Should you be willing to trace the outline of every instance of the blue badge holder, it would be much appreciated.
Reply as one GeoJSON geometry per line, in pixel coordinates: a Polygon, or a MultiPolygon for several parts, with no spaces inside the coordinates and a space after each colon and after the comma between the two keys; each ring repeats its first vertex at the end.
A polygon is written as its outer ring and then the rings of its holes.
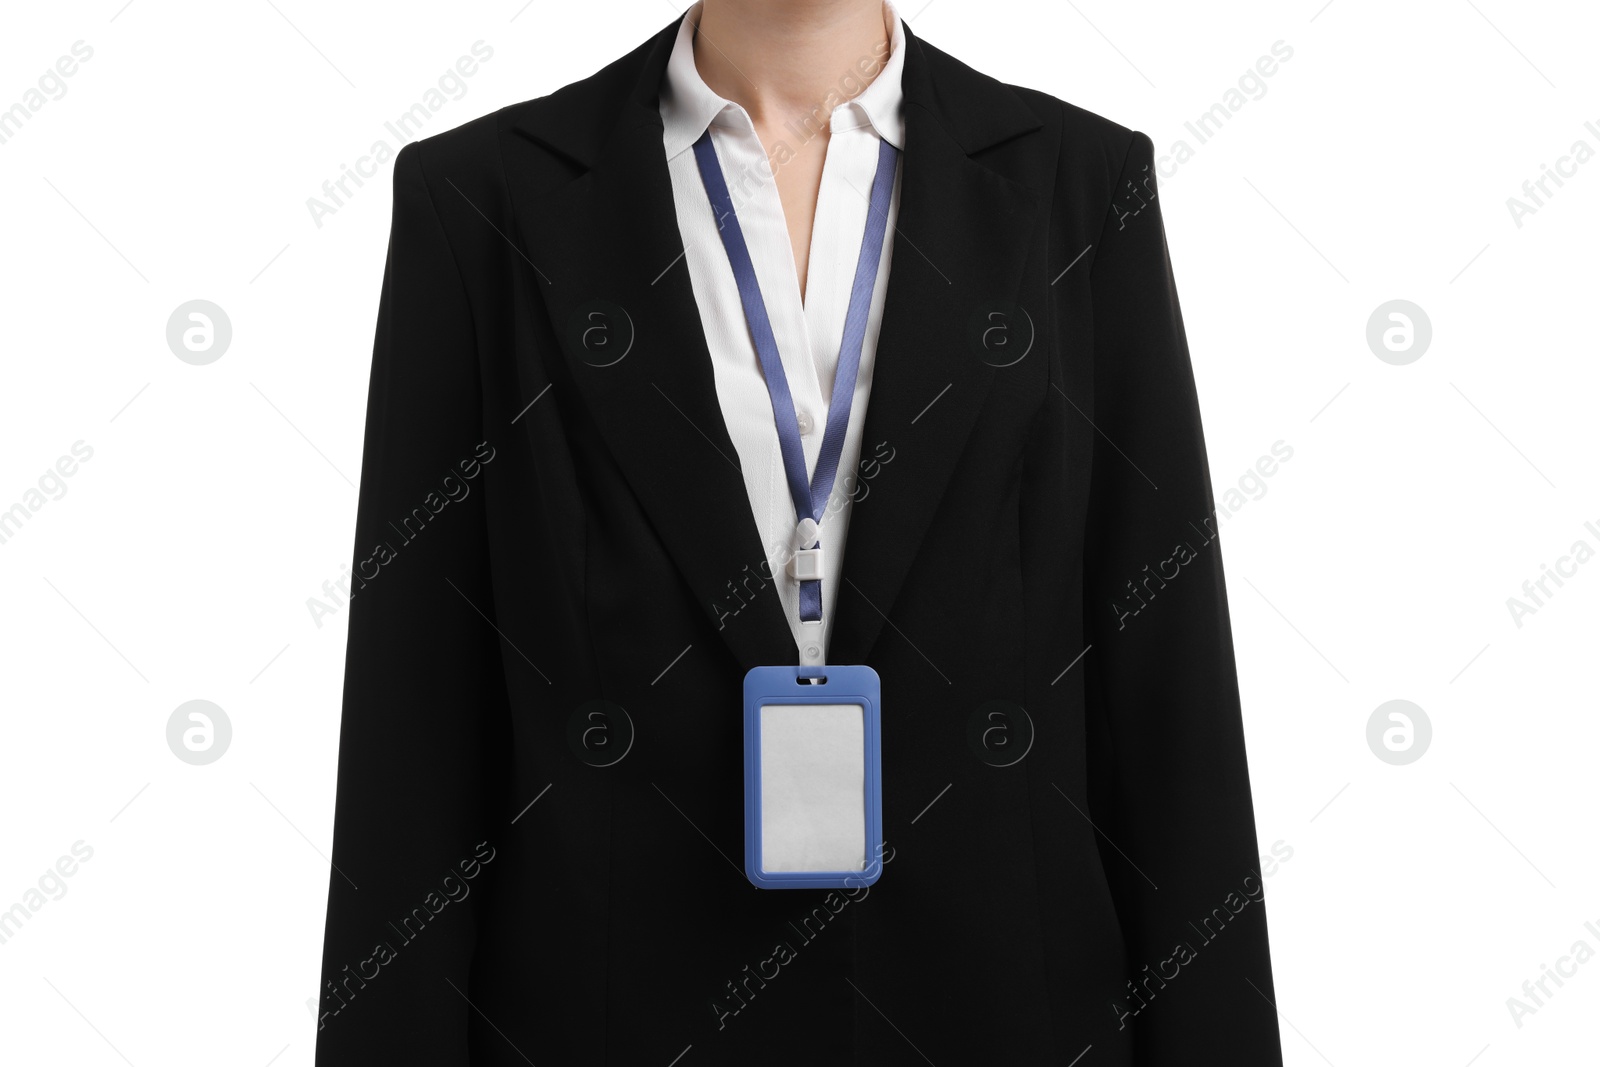
{"type": "Polygon", "coordinates": [[[761,889],[810,889],[851,888],[875,884],[882,872],[881,721],[879,676],[871,667],[861,666],[763,666],[750,669],[744,680],[745,787],[745,872],[750,882],[761,889]],[[765,869],[762,854],[762,708],[773,706],[842,705],[859,705],[862,710],[865,863],[859,869],[786,871],[765,869]]]}

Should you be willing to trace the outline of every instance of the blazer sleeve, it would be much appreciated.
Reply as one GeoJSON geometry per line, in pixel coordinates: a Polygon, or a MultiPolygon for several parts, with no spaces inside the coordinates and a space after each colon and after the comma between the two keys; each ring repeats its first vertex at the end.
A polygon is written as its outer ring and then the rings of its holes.
{"type": "Polygon", "coordinates": [[[507,768],[494,755],[509,750],[509,720],[489,577],[482,466],[492,461],[494,442],[485,440],[478,355],[468,296],[424,175],[422,151],[412,143],[395,160],[393,218],[373,352],[349,604],[348,638],[316,1060],[327,1067],[364,1063],[468,1064],[469,973],[476,934],[475,914],[491,875],[507,768]]]}
{"type": "Polygon", "coordinates": [[[1104,868],[1114,895],[1126,951],[1128,985],[1119,991],[1112,1010],[1115,1028],[1131,1030],[1136,1063],[1152,1067],[1203,1060],[1260,1066],[1281,1064],[1264,903],[1222,561],[1196,391],[1164,230],[1149,137],[1135,133],[1119,176],[1092,267],[1095,438],[1085,545],[1086,669],[1090,801],[1104,868]]]}

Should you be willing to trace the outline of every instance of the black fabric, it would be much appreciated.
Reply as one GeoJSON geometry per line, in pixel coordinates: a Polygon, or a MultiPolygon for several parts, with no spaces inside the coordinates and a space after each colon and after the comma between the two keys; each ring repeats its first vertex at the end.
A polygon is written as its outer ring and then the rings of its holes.
{"type": "Polygon", "coordinates": [[[860,468],[844,566],[830,661],[869,663],[882,677],[886,870],[869,892],[758,891],[742,877],[741,678],[750,666],[797,661],[719,405],[675,218],[655,98],[677,24],[587,80],[404,148],[396,159],[394,219],[375,347],[359,508],[317,1062],[324,1065],[1072,1064],[1103,1066],[1281,1063],[1229,622],[1196,396],[1155,192],[1150,139],[1042,94],[986,78],[906,32],[903,192],[860,468]]]}

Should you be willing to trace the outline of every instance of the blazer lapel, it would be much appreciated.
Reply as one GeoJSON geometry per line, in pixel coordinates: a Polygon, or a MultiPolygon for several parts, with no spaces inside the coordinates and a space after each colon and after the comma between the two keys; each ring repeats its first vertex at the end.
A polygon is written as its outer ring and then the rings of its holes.
{"type": "Polygon", "coordinates": [[[610,70],[564,91],[579,99],[548,98],[555,106],[511,130],[589,168],[553,196],[540,197],[510,176],[512,200],[520,228],[545,280],[534,280],[561,341],[569,373],[618,465],[692,591],[742,666],[795,662],[798,654],[775,590],[754,580],[766,559],[735,450],[722,417],[707,345],[683,252],[657,105],[657,89],[678,29],[676,21],[610,70]]]}
{"type": "Polygon", "coordinates": [[[1037,198],[1028,189],[970,159],[971,154],[1039,128],[1042,124],[1009,89],[925,45],[907,29],[904,74],[906,138],[894,248],[862,446],[863,459],[870,459],[881,442],[893,450],[893,458],[870,483],[870,495],[853,507],[829,659],[841,663],[866,662],[894,603],[998,371],[973,342],[988,314],[1014,308],[1032,241],[1037,198]]]}

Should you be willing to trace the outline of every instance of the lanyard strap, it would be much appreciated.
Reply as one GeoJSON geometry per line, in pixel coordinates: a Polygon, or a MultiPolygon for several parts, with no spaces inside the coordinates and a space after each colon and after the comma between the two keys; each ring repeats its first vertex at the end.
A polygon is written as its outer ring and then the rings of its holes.
{"type": "Polygon", "coordinates": [[[804,622],[822,621],[821,552],[816,533],[833,489],[849,421],[869,312],[880,263],[899,149],[886,140],[880,140],[878,161],[870,196],[870,206],[857,263],[841,343],[826,427],[815,471],[809,483],[794,403],[755,271],[708,128],[693,145],[698,166],[730,262],[771,401],[788,486],[797,517],[798,550],[790,563],[790,573],[799,580],[799,617],[804,622]]]}

